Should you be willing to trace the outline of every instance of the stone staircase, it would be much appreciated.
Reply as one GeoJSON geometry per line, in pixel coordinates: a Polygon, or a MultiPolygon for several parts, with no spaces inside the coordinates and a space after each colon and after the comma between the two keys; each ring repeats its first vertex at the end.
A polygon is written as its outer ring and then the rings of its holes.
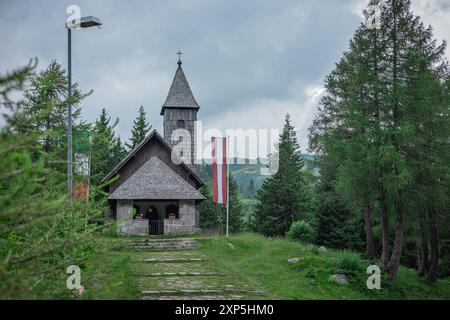
{"type": "Polygon", "coordinates": [[[150,239],[134,240],[125,240],[122,244],[125,248],[134,250],[158,251],[165,250],[163,251],[172,250],[192,250],[197,248],[197,241],[192,238],[186,238],[164,239],[150,239]]]}
{"type": "Polygon", "coordinates": [[[147,300],[259,300],[265,295],[262,291],[253,288],[228,271],[218,267],[213,260],[197,252],[198,243],[196,239],[190,238],[166,239],[149,239],[138,240],[123,240],[120,249],[129,251],[131,257],[130,261],[141,292],[142,299],[147,300]]]}

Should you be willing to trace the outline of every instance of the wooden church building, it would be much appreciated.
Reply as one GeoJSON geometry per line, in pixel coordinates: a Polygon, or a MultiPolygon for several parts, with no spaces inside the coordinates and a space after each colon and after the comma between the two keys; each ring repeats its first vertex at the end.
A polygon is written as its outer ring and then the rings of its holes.
{"type": "Polygon", "coordinates": [[[166,100],[162,107],[163,124],[164,132],[162,136],[155,130],[120,162],[114,169],[103,178],[104,182],[113,180],[109,187],[109,216],[116,219],[118,235],[162,235],[199,232],[199,215],[196,205],[206,198],[197,190],[204,184],[201,178],[196,174],[193,160],[195,155],[194,130],[197,113],[200,108],[193,95],[182,68],[182,63],[179,59],[178,67],[166,100]],[[181,161],[182,155],[174,155],[172,150],[182,139],[172,141],[174,131],[178,129],[185,129],[189,134],[192,140],[183,142],[191,144],[191,161],[181,161]]]}

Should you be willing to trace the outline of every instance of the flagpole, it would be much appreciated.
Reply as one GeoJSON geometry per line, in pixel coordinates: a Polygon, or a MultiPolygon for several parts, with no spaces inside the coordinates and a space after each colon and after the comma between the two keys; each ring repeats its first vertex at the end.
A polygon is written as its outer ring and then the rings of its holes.
{"type": "Polygon", "coordinates": [[[229,138],[227,135],[226,139],[227,143],[227,153],[226,157],[227,163],[227,193],[226,216],[226,236],[228,239],[229,235],[229,182],[230,178],[229,165],[229,138]]]}

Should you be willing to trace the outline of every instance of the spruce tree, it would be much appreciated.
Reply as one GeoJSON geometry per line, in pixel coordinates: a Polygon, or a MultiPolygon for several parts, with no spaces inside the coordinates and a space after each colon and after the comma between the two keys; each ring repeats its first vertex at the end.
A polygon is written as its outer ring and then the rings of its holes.
{"type": "Polygon", "coordinates": [[[265,180],[261,188],[257,194],[257,198],[260,202],[257,206],[255,214],[255,226],[257,231],[268,236],[284,236],[292,223],[302,219],[308,220],[309,218],[307,193],[304,192],[305,183],[302,169],[304,166],[304,161],[300,152],[295,130],[291,123],[291,118],[289,114],[285,117],[285,123],[283,131],[280,136],[280,142],[278,148],[279,169],[271,178],[265,180]]]}
{"type": "Polygon", "coordinates": [[[124,157],[125,153],[124,149],[121,145],[120,139],[115,137],[114,129],[118,122],[118,119],[111,125],[111,117],[107,114],[105,109],[102,109],[100,116],[96,121],[92,129],[91,162],[91,180],[95,184],[99,184],[102,178],[124,157]]]}
{"type": "Polygon", "coordinates": [[[229,180],[229,198],[230,196],[229,203],[230,206],[229,211],[229,233],[237,233],[242,231],[244,226],[243,213],[241,200],[239,195],[236,181],[231,172],[228,176],[229,180]]]}
{"type": "Polygon", "coordinates": [[[130,143],[125,144],[129,152],[130,151],[131,151],[145,139],[147,135],[150,131],[152,127],[151,126],[147,121],[146,118],[146,114],[145,110],[143,106],[140,106],[138,111],[138,115],[137,117],[134,121],[131,133],[130,143]]]}
{"type": "Polygon", "coordinates": [[[255,183],[253,179],[251,179],[249,183],[248,190],[248,196],[250,199],[254,199],[256,195],[256,190],[255,183]]]}
{"type": "Polygon", "coordinates": [[[206,184],[199,190],[206,199],[200,203],[197,207],[199,211],[200,215],[200,228],[212,229],[217,230],[221,228],[221,213],[217,206],[213,202],[212,196],[208,186],[206,184]]]}

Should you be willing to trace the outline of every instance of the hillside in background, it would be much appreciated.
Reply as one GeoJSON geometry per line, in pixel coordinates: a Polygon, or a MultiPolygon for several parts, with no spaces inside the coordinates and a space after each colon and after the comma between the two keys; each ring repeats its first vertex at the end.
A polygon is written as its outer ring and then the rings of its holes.
{"type": "MultiPolygon", "coordinates": [[[[259,161],[255,165],[254,160],[234,158],[230,163],[230,170],[236,180],[241,199],[255,199],[256,193],[261,187],[264,180],[270,177],[270,176],[262,174],[266,168],[265,161],[259,161]]],[[[210,188],[212,191],[212,175],[211,164],[207,162],[203,162],[203,164],[198,167],[198,172],[201,177],[210,188]]],[[[315,160],[315,155],[306,154],[302,156],[306,162],[305,170],[313,170],[313,172],[318,172],[318,169],[314,167],[313,161],[315,160]]]]}

